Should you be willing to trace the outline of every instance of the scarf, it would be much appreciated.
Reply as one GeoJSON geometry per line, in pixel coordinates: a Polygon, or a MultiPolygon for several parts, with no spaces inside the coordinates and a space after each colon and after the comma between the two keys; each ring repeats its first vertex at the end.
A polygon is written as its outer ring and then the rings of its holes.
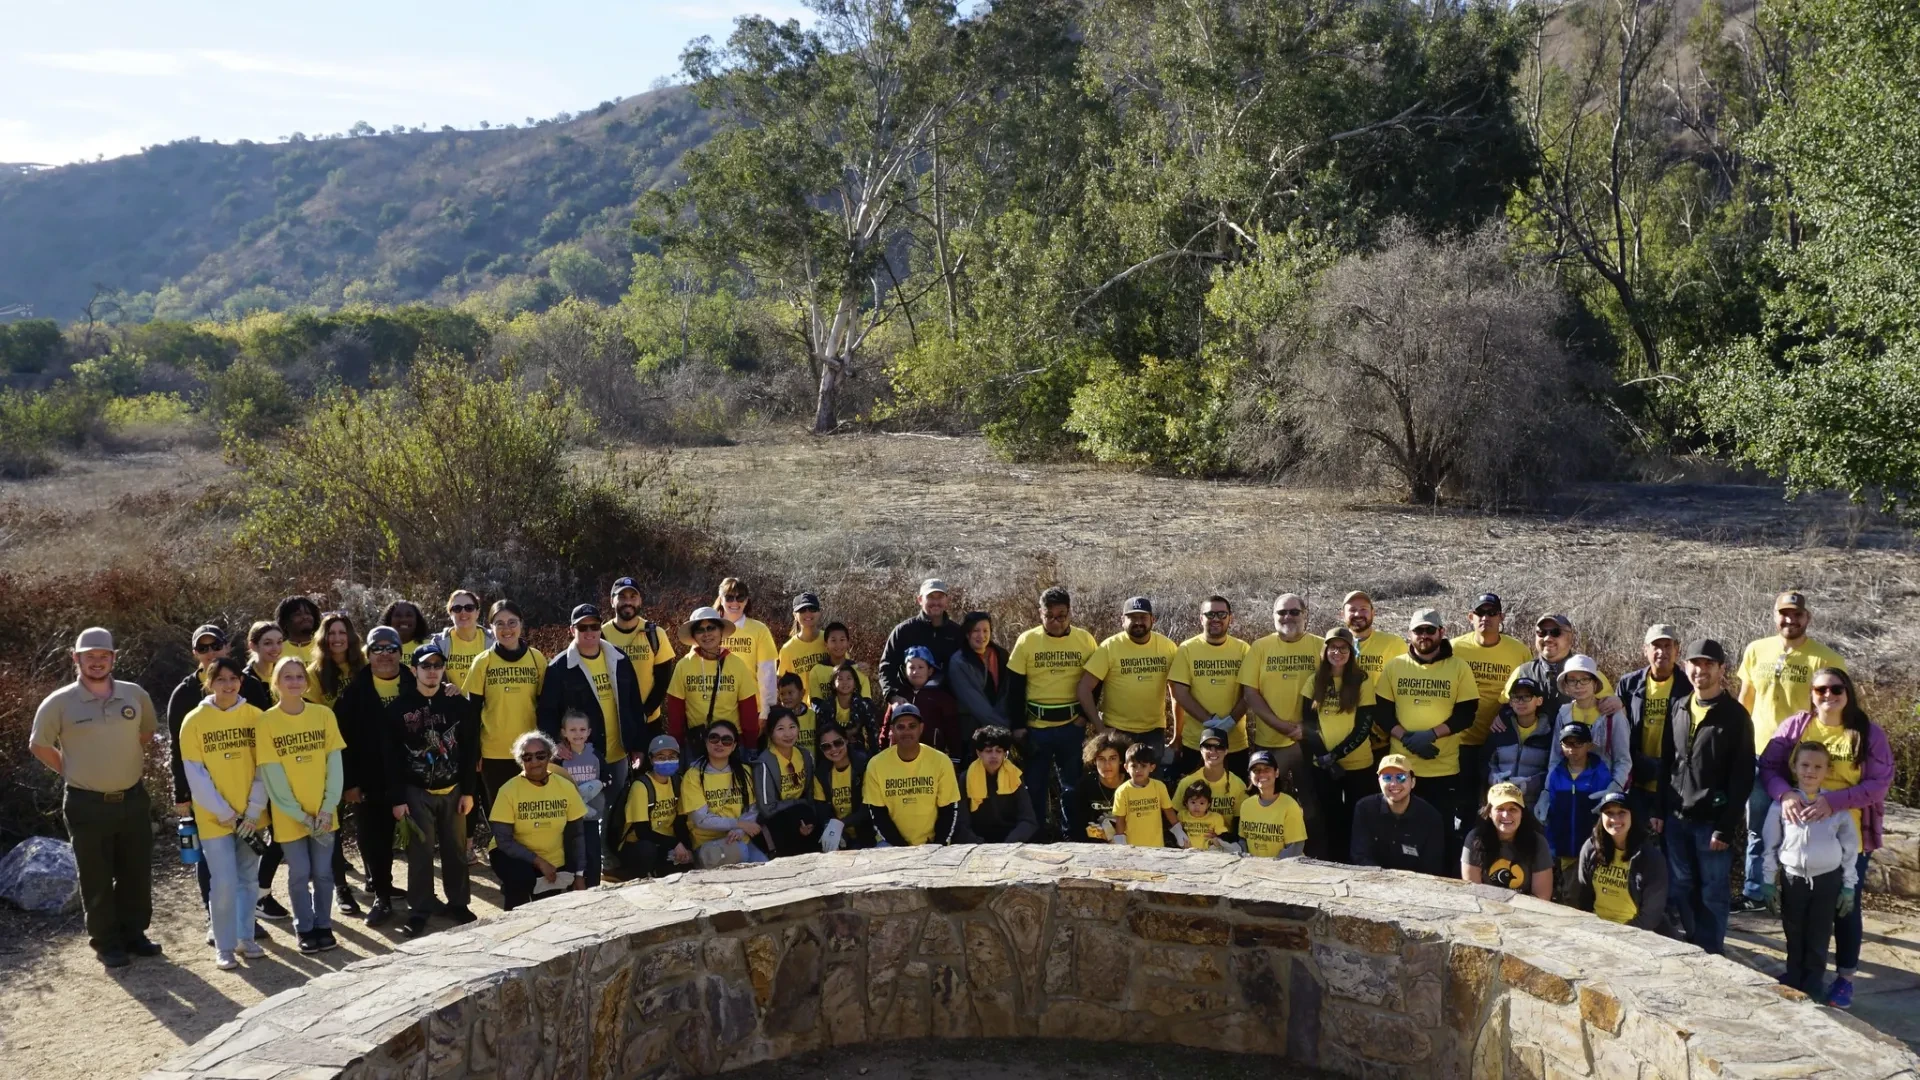
{"type": "MultiPolygon", "coordinates": [[[[991,794],[998,794],[999,790],[990,793],[987,786],[988,776],[982,762],[976,759],[968,766],[965,783],[971,810],[977,811],[991,794]]],[[[997,774],[1006,783],[997,786],[1009,791],[1018,788],[1021,778],[1020,770],[1011,761],[1007,761],[1001,767],[997,774]]]]}
{"type": "Polygon", "coordinates": [[[510,650],[503,646],[496,644],[494,648],[494,652],[507,662],[516,662],[525,656],[531,644],[523,639],[521,645],[515,649],[510,650]]]}

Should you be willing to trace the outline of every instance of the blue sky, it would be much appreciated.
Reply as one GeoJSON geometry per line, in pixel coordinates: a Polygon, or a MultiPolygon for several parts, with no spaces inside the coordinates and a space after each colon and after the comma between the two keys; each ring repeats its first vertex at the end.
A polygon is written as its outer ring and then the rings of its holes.
{"type": "Polygon", "coordinates": [[[311,135],[342,132],[361,119],[382,130],[395,124],[467,128],[550,116],[645,91],[658,77],[674,75],[686,41],[704,34],[724,39],[737,15],[749,12],[805,19],[800,0],[649,0],[589,2],[502,3],[495,0],[336,0],[328,5],[151,0],[40,0],[6,5],[0,32],[0,162],[64,163],[136,152],[144,146],[181,138],[274,140],[296,130],[311,135]]]}

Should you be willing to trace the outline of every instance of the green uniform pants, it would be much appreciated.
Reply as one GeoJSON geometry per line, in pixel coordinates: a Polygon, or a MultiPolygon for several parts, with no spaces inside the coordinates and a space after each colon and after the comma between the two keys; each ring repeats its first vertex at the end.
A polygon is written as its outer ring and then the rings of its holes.
{"type": "Polygon", "coordinates": [[[65,791],[64,812],[78,867],[80,889],[91,946],[98,952],[125,950],[145,936],[152,914],[152,853],[154,844],[148,795],[141,784],[124,792],[105,794],[69,787],[65,791]]]}

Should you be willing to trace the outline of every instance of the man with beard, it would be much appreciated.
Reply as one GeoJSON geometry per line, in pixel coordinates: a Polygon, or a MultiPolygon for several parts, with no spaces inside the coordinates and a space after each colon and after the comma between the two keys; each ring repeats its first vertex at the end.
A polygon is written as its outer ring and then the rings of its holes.
{"type": "Polygon", "coordinates": [[[1438,610],[1426,609],[1414,614],[1409,624],[1409,651],[1386,662],[1375,689],[1380,706],[1380,724],[1391,738],[1391,753],[1407,756],[1424,797],[1440,812],[1447,828],[1447,866],[1455,866],[1464,823],[1472,814],[1466,780],[1460,773],[1459,737],[1474,724],[1480,694],[1473,670],[1452,651],[1451,643],[1443,636],[1444,620],[1438,610]]]}
{"type": "Polygon", "coordinates": [[[1163,752],[1167,743],[1168,675],[1177,645],[1154,629],[1155,617],[1150,600],[1142,595],[1127,599],[1122,608],[1123,630],[1103,640],[1088,659],[1077,690],[1082,714],[1088,718],[1090,735],[1112,730],[1124,732],[1133,743],[1152,746],[1154,762],[1164,764],[1163,752]]]}
{"type": "Polygon", "coordinates": [[[293,595],[283,599],[276,607],[274,621],[280,628],[284,637],[283,656],[293,656],[309,664],[317,658],[318,648],[314,638],[320,622],[320,609],[314,601],[303,595],[293,595]]]}
{"type": "MultiPolygon", "coordinates": [[[[1540,617],[1535,624],[1536,658],[1514,668],[1503,689],[1509,689],[1518,678],[1530,678],[1543,688],[1546,696],[1541,705],[1540,715],[1549,718],[1557,717],[1561,707],[1570,700],[1560,689],[1559,677],[1567,660],[1575,653],[1576,638],[1574,626],[1565,614],[1548,614],[1540,617]]],[[[1623,707],[1603,672],[1599,677],[1600,714],[1611,715],[1623,707]]]]}
{"type": "Polygon", "coordinates": [[[382,625],[368,631],[365,650],[367,664],[354,674],[339,694],[333,706],[346,747],[343,754],[344,778],[343,805],[351,806],[367,884],[375,898],[364,918],[368,926],[380,926],[393,916],[392,900],[399,895],[392,882],[393,841],[395,820],[384,800],[390,788],[386,782],[387,726],[388,708],[414,680],[410,671],[400,660],[401,639],[396,629],[382,625]]]}
{"type": "MultiPolygon", "coordinates": [[[[1050,782],[1057,780],[1062,800],[1070,797],[1081,775],[1085,720],[1079,713],[1078,690],[1086,662],[1099,646],[1089,631],[1071,624],[1071,599],[1066,589],[1053,585],[1040,596],[1041,625],[1021,633],[1010,653],[1007,666],[1012,682],[1011,700],[1023,703],[1015,721],[1024,725],[1015,736],[1024,734],[1031,793],[1039,820],[1046,822],[1050,782]]],[[[1053,820],[1061,827],[1065,822],[1064,812],[1053,820]]]]}
{"type": "Polygon", "coordinates": [[[1743,831],[1749,796],[1756,782],[1751,715],[1725,684],[1726,654],[1718,641],[1697,638],[1680,653],[1693,693],[1672,697],[1663,735],[1658,797],[1661,814],[1648,825],[1662,835],[1669,861],[1670,896],[1679,907],[1687,940],[1710,954],[1723,954],[1730,903],[1731,848],[1743,831]]]}
{"type": "Polygon", "coordinates": [[[1203,730],[1217,730],[1227,738],[1229,771],[1244,776],[1250,753],[1245,718],[1246,703],[1241,692],[1240,672],[1250,647],[1247,642],[1230,634],[1233,613],[1230,601],[1217,594],[1206,599],[1201,606],[1202,632],[1184,640],[1177,649],[1170,675],[1171,693],[1178,710],[1181,744],[1178,772],[1187,774],[1202,766],[1201,741],[1203,730]]]}
{"type": "Polygon", "coordinates": [[[1532,659],[1528,647],[1517,639],[1503,633],[1504,605],[1498,594],[1486,593],[1478,597],[1470,614],[1471,632],[1454,637],[1451,642],[1454,653],[1466,662],[1475,675],[1480,697],[1474,725],[1461,737],[1462,773],[1467,777],[1471,804],[1476,806],[1480,803],[1486,774],[1486,755],[1484,749],[1494,721],[1507,700],[1506,686],[1514,670],[1532,659]]]}
{"type": "Polygon", "coordinates": [[[616,648],[626,657],[638,682],[646,721],[657,724],[676,657],[671,636],[658,625],[643,618],[641,612],[644,596],[632,577],[622,577],[613,582],[610,594],[615,618],[603,627],[603,640],[616,648]]]}
{"type": "Polygon", "coordinates": [[[1692,693],[1691,683],[1678,665],[1679,631],[1671,625],[1659,624],[1650,627],[1644,636],[1643,655],[1648,665],[1622,676],[1617,691],[1629,716],[1633,786],[1628,792],[1628,805],[1637,823],[1659,817],[1656,799],[1660,769],[1660,754],[1671,700],[1692,693]]]}
{"type": "Polygon", "coordinates": [[[907,700],[910,694],[904,667],[907,649],[922,645],[932,652],[938,668],[944,670],[952,654],[966,645],[958,622],[948,615],[949,589],[945,581],[930,578],[922,582],[918,591],[920,613],[894,626],[883,647],[879,674],[883,696],[888,703],[907,700]]]}
{"type": "MultiPolygon", "coordinates": [[[[1303,596],[1289,593],[1277,597],[1272,608],[1275,632],[1253,643],[1238,674],[1245,698],[1251,745],[1271,751],[1278,775],[1277,786],[1293,795],[1301,806],[1312,847],[1319,856],[1321,839],[1326,833],[1312,779],[1306,768],[1302,716],[1306,689],[1318,667],[1325,639],[1306,632],[1307,604],[1303,596]]],[[[1337,857],[1345,852],[1326,852],[1337,857]]]]}
{"type": "Polygon", "coordinates": [[[1386,660],[1407,653],[1407,646],[1404,640],[1390,634],[1374,634],[1375,604],[1367,592],[1356,590],[1347,594],[1342,601],[1342,621],[1352,633],[1360,649],[1357,660],[1369,679],[1377,682],[1386,660]]]}

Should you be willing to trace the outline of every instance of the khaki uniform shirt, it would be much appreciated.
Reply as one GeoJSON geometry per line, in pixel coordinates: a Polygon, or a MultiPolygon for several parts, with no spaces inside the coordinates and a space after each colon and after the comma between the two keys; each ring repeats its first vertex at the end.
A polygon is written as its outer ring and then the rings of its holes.
{"type": "Polygon", "coordinates": [[[77,680],[49,695],[40,705],[33,723],[29,744],[58,748],[63,754],[63,776],[68,786],[95,792],[122,792],[140,783],[144,769],[144,748],[157,730],[156,713],[149,694],[136,683],[114,680],[110,695],[104,699],[91,694],[77,680]]]}

